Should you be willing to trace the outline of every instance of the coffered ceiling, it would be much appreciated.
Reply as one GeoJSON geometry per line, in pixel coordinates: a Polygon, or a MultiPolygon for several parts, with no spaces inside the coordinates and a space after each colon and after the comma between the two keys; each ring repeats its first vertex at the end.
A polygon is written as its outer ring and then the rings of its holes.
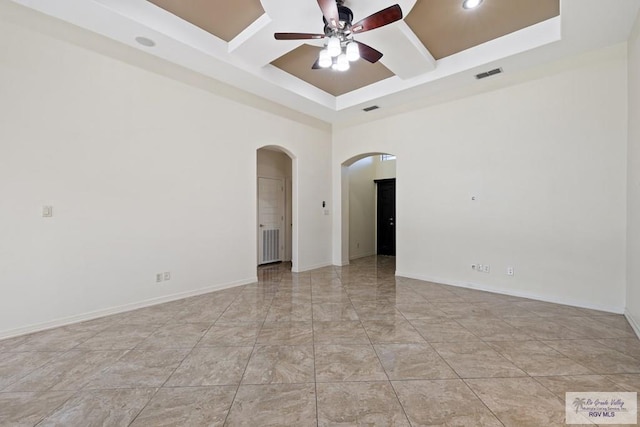
{"type": "Polygon", "coordinates": [[[11,0],[53,16],[270,100],[331,123],[337,123],[366,114],[361,109],[375,104],[381,107],[375,114],[380,115],[404,104],[453,90],[471,92],[485,82],[475,80],[475,74],[500,66],[505,73],[491,78],[496,80],[557,59],[626,40],[640,6],[640,0],[485,0],[479,8],[468,10],[462,8],[462,0],[345,0],[344,4],[354,12],[354,23],[397,2],[403,12],[403,19],[392,24],[356,35],[355,39],[382,52],[383,58],[373,65],[360,58],[347,72],[311,68],[326,40],[275,41],[274,32],[323,33],[324,22],[317,0],[55,0],[11,0]],[[145,46],[134,41],[141,36],[153,41],[153,46],[145,46]]]}

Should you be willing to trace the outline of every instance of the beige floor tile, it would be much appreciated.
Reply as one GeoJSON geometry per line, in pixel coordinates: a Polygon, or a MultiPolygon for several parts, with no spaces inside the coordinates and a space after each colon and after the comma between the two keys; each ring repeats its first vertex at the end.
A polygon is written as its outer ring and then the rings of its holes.
{"type": "Polygon", "coordinates": [[[314,384],[276,384],[274,385],[241,385],[238,391],[228,417],[226,425],[230,427],[237,426],[253,427],[258,426],[264,427],[279,426],[314,427],[317,425],[316,416],[316,398],[314,384]]]}
{"type": "Polygon", "coordinates": [[[178,426],[185,427],[198,426],[221,427],[224,423],[236,392],[236,386],[219,386],[215,387],[161,388],[131,425],[133,427],[171,427],[178,426]]]}
{"type": "Polygon", "coordinates": [[[402,303],[397,305],[397,309],[408,319],[437,319],[450,317],[445,312],[437,308],[437,305],[431,304],[425,301],[423,302],[402,303]]]}
{"type": "Polygon", "coordinates": [[[249,299],[243,300],[238,299],[231,304],[218,319],[227,322],[231,321],[240,322],[245,322],[264,321],[271,305],[271,298],[267,299],[268,300],[253,303],[249,299]]]}
{"type": "Polygon", "coordinates": [[[370,341],[360,321],[345,321],[323,322],[313,322],[313,335],[314,339],[317,344],[370,344],[370,341]]]}
{"type": "Polygon", "coordinates": [[[310,286],[309,289],[303,292],[297,291],[290,291],[286,289],[284,290],[279,290],[272,301],[272,304],[280,305],[283,304],[310,304],[312,301],[310,286]]]}
{"type": "Polygon", "coordinates": [[[370,345],[315,345],[315,357],[316,381],[321,382],[356,381],[381,381],[388,380],[385,372],[372,346],[370,345]]]}
{"type": "Polygon", "coordinates": [[[498,342],[489,342],[488,345],[499,353],[508,360],[531,376],[575,375],[585,375],[594,373],[591,370],[568,358],[540,341],[502,341],[498,342]]]}
{"type": "Polygon", "coordinates": [[[149,401],[157,389],[120,389],[118,390],[91,390],[80,392],[66,402],[52,414],[43,420],[39,426],[72,426],[95,427],[123,425],[128,425],[149,401]]]}
{"type": "Polygon", "coordinates": [[[171,323],[205,323],[209,325],[213,324],[226,310],[230,303],[226,302],[219,302],[209,303],[205,302],[196,304],[184,308],[174,315],[170,322],[171,323]]]}
{"type": "Polygon", "coordinates": [[[606,345],[600,343],[594,340],[560,340],[558,341],[545,341],[545,343],[563,354],[590,369],[594,372],[600,374],[640,373],[640,360],[622,353],[606,345]]]}
{"type": "Polygon", "coordinates": [[[257,344],[262,345],[299,345],[312,344],[313,340],[313,331],[311,322],[265,322],[258,336],[257,344]]]}
{"type": "Polygon", "coordinates": [[[530,340],[533,338],[524,331],[512,326],[498,318],[492,317],[473,317],[459,318],[455,320],[466,329],[484,341],[501,341],[530,340]]]}
{"type": "Polygon", "coordinates": [[[159,349],[182,348],[190,349],[195,346],[208,330],[210,325],[207,323],[179,323],[175,324],[171,323],[161,327],[148,337],[137,345],[136,350],[153,349],[159,349]]]}
{"type": "Polygon", "coordinates": [[[74,348],[83,343],[98,333],[92,330],[86,330],[83,328],[78,329],[73,326],[67,326],[48,330],[20,337],[4,342],[0,341],[0,351],[5,352],[53,351],[66,351],[74,348]]]}
{"type": "Polygon", "coordinates": [[[279,303],[273,302],[267,314],[265,321],[268,322],[290,322],[294,321],[297,322],[301,321],[308,322],[312,321],[312,312],[311,303],[279,303]]]}
{"type": "Polygon", "coordinates": [[[640,391],[640,342],[623,316],[395,276],[395,258],[374,256],[355,260],[345,267],[328,267],[304,273],[291,273],[289,263],[258,267],[259,282],[0,341],[0,426],[33,426],[49,416],[43,425],[113,425],[182,426],[227,426],[410,425],[483,426],[501,425],[518,427],[563,425],[565,391],[640,391]]]}
{"type": "Polygon", "coordinates": [[[127,353],[123,350],[109,351],[93,351],[71,350],[53,361],[39,368],[7,388],[6,391],[35,391],[58,390],[79,390],[102,373],[102,371],[112,365],[127,353]]]}
{"type": "Polygon", "coordinates": [[[457,302],[443,302],[435,304],[437,308],[450,316],[454,316],[459,318],[472,317],[486,317],[493,318],[494,316],[489,304],[483,303],[457,302]]]}
{"type": "Polygon", "coordinates": [[[0,393],[0,425],[10,427],[33,427],[66,401],[73,396],[73,392],[63,391],[52,391],[48,392],[28,392],[0,393]]]}
{"type": "Polygon", "coordinates": [[[0,353],[0,391],[24,377],[35,370],[55,360],[64,354],[63,352],[26,352],[22,353],[0,353]]]}
{"type": "Polygon", "coordinates": [[[356,312],[361,320],[386,320],[399,318],[403,318],[401,314],[394,305],[386,302],[364,301],[360,301],[354,300],[353,303],[356,312]]]}
{"type": "Polygon", "coordinates": [[[193,349],[171,376],[165,386],[172,387],[208,386],[221,385],[231,385],[238,384],[240,381],[252,351],[253,347],[203,347],[193,349]]]}
{"type": "Polygon", "coordinates": [[[581,316],[588,312],[581,308],[539,301],[527,300],[529,301],[517,302],[514,304],[542,317],[571,316],[581,316]]]}
{"type": "Polygon", "coordinates": [[[242,380],[242,384],[266,384],[289,383],[311,383],[315,381],[314,372],[314,359],[313,346],[309,345],[305,346],[257,346],[251,356],[242,380]]]}
{"type": "Polygon", "coordinates": [[[217,321],[199,341],[198,346],[212,347],[215,346],[254,346],[259,332],[262,326],[262,322],[251,322],[241,323],[233,322],[229,323],[221,321],[217,321]]]}
{"type": "Polygon", "coordinates": [[[455,371],[462,378],[489,378],[526,376],[525,372],[518,368],[483,342],[472,342],[440,343],[431,344],[440,355],[455,371]]]}
{"type": "Polygon", "coordinates": [[[359,320],[359,317],[351,303],[323,303],[319,304],[313,304],[313,321],[354,321],[359,320]]]}
{"type": "Polygon", "coordinates": [[[637,338],[618,338],[614,339],[603,339],[597,340],[597,342],[609,348],[620,352],[628,356],[640,359],[640,340],[637,338]]]}
{"type": "Polygon", "coordinates": [[[425,343],[424,339],[409,322],[403,319],[397,319],[393,320],[364,320],[362,323],[372,343],[425,343]]]}
{"type": "Polygon", "coordinates": [[[478,427],[483,426],[498,427],[502,425],[486,406],[478,399],[462,380],[454,379],[451,380],[392,381],[393,386],[410,421],[413,426],[453,426],[464,427],[471,426],[478,427]]]}
{"type": "Polygon", "coordinates": [[[383,426],[387,427],[398,426],[406,426],[410,425],[402,408],[389,382],[327,383],[317,385],[318,401],[318,426],[383,426]]]}
{"type": "Polygon", "coordinates": [[[580,376],[557,376],[535,377],[538,382],[554,394],[564,402],[565,397],[565,393],[570,392],[606,391],[627,391],[623,387],[617,384],[605,376],[599,375],[582,375],[580,376]]]}
{"type": "Polygon", "coordinates": [[[165,382],[188,353],[187,349],[171,349],[169,350],[148,350],[144,351],[134,350],[130,351],[96,377],[90,381],[86,388],[93,389],[116,388],[142,388],[159,387],[165,382]]]}
{"type": "Polygon", "coordinates": [[[635,335],[632,330],[621,328],[613,327],[601,321],[599,316],[590,317],[582,316],[557,316],[549,318],[558,324],[576,332],[587,336],[591,339],[627,338],[635,338],[635,335]]]}
{"type": "Polygon", "coordinates": [[[99,333],[78,346],[78,348],[88,350],[123,350],[132,349],[160,328],[159,324],[124,324],[111,327],[99,333]]]}
{"type": "Polygon", "coordinates": [[[430,343],[447,342],[459,342],[478,341],[479,338],[455,321],[450,319],[446,320],[441,318],[433,320],[418,319],[410,320],[410,322],[419,333],[430,343]]]}
{"type": "Polygon", "coordinates": [[[135,324],[141,325],[154,324],[161,325],[166,323],[172,319],[173,313],[168,313],[163,303],[161,304],[121,313],[114,317],[119,321],[120,324],[136,325],[135,324]]]}
{"type": "Polygon", "coordinates": [[[374,348],[390,380],[440,379],[458,378],[458,376],[431,346],[424,344],[376,344],[374,348]]]}
{"type": "Polygon", "coordinates": [[[516,427],[565,426],[565,408],[564,403],[548,390],[531,378],[496,378],[494,379],[480,379],[464,380],[469,386],[484,403],[500,420],[507,427],[516,427]]]}
{"type": "Polygon", "coordinates": [[[617,374],[613,375],[607,375],[606,378],[611,381],[631,392],[637,392],[640,396],[640,374],[617,374]]]}
{"type": "Polygon", "coordinates": [[[545,340],[567,340],[585,338],[584,334],[566,328],[547,318],[543,318],[539,317],[535,318],[531,317],[510,317],[503,320],[510,325],[519,329],[536,339],[545,340]]]}

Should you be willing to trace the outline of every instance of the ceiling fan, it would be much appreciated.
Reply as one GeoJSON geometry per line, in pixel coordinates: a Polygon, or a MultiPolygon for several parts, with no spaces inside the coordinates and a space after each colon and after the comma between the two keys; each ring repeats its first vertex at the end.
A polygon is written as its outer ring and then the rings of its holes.
{"type": "Polygon", "coordinates": [[[361,58],[375,64],[383,55],[381,52],[363,43],[353,40],[354,35],[375,29],[392,23],[403,18],[402,10],[398,4],[379,11],[357,22],[352,25],[353,15],[352,10],[345,6],[343,0],[317,0],[323,15],[324,27],[324,34],[298,33],[274,33],[275,39],[280,40],[326,39],[325,48],[320,52],[319,57],[313,65],[312,69],[329,68],[340,71],[345,71],[349,69],[349,63],[361,58]]]}

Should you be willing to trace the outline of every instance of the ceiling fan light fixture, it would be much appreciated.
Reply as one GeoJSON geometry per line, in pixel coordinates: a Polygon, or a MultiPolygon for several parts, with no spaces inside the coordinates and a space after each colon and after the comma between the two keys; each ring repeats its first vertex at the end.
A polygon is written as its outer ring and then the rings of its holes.
{"type": "Polygon", "coordinates": [[[463,8],[466,9],[473,9],[478,7],[484,1],[482,0],[464,0],[462,4],[463,8]]]}
{"type": "Polygon", "coordinates": [[[346,56],[348,60],[348,61],[352,62],[357,61],[360,57],[359,48],[358,44],[352,41],[347,45],[346,50],[346,56]]]}
{"type": "Polygon", "coordinates": [[[342,52],[340,40],[338,37],[333,36],[329,40],[328,44],[327,45],[327,50],[329,54],[331,57],[335,57],[339,56],[342,52]]]}
{"type": "Polygon", "coordinates": [[[318,64],[321,68],[330,68],[333,62],[331,56],[328,51],[327,49],[324,49],[320,51],[318,64]]]}
{"type": "Polygon", "coordinates": [[[346,54],[342,54],[338,56],[336,63],[337,67],[336,66],[337,71],[347,71],[350,67],[349,61],[346,54]]]}

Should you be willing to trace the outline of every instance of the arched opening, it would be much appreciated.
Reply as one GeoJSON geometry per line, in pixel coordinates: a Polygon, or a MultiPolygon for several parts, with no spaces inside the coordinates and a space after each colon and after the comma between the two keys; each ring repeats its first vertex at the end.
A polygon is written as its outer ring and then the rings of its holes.
{"type": "Polygon", "coordinates": [[[366,153],[353,157],[342,163],[341,172],[341,264],[345,265],[354,260],[379,255],[395,256],[395,230],[396,224],[395,205],[396,158],[393,154],[376,152],[378,153],[366,153]]]}
{"type": "Polygon", "coordinates": [[[297,271],[297,240],[296,195],[297,191],[296,176],[297,172],[295,157],[287,150],[278,146],[266,146],[258,149],[256,157],[257,169],[256,239],[257,243],[257,266],[279,263],[291,263],[291,271],[297,271]]]}

